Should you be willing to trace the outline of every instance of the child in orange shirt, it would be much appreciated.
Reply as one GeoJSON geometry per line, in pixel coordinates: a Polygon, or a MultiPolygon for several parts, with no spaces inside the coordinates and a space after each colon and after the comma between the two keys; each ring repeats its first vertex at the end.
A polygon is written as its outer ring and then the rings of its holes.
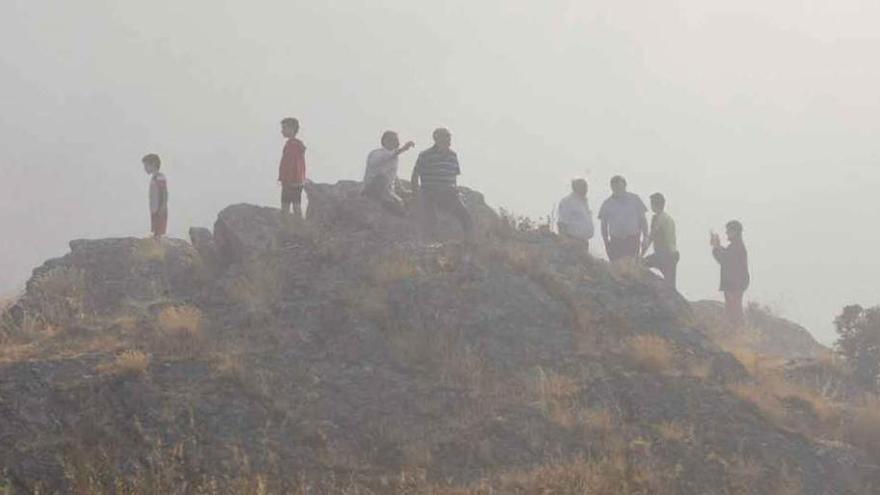
{"type": "Polygon", "coordinates": [[[305,145],[296,137],[300,127],[297,119],[288,117],[281,121],[282,135],[288,140],[285,144],[280,162],[278,180],[282,187],[281,210],[285,213],[290,213],[291,205],[297,217],[302,217],[301,202],[306,175],[305,167],[305,145]]]}

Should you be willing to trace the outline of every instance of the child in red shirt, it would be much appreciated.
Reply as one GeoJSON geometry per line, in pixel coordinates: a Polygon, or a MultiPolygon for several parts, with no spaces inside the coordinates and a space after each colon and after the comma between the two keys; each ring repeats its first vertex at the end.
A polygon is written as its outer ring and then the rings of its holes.
{"type": "Polygon", "coordinates": [[[159,170],[161,166],[161,161],[158,155],[154,154],[148,154],[141,159],[145,170],[151,177],[149,192],[149,204],[151,216],[151,230],[155,239],[159,239],[166,234],[167,230],[168,214],[168,196],[167,181],[164,175],[159,170]]]}
{"type": "Polygon", "coordinates": [[[288,117],[281,121],[282,135],[288,140],[285,144],[280,162],[278,180],[282,187],[281,210],[285,213],[290,213],[291,205],[297,217],[302,217],[301,202],[306,173],[305,168],[305,146],[296,136],[299,130],[299,123],[297,119],[288,117]]]}

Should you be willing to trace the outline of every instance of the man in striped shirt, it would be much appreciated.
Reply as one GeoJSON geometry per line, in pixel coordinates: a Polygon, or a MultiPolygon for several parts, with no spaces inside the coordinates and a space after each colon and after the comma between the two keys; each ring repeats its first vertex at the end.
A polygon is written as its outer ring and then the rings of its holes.
{"type": "Polygon", "coordinates": [[[438,128],[433,132],[434,146],[420,153],[413,171],[411,180],[414,193],[418,193],[423,210],[425,227],[432,236],[435,234],[437,221],[437,209],[443,210],[457,219],[463,228],[466,242],[472,241],[473,224],[470,214],[462,202],[457,187],[457,177],[460,173],[460,167],[456,153],[451,150],[451,134],[448,129],[438,128]]]}

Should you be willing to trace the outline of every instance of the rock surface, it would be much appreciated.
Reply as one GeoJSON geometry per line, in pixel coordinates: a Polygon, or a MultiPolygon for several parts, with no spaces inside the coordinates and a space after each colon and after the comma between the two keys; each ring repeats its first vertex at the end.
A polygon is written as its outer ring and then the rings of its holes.
{"type": "MultiPolygon", "coordinates": [[[[60,459],[108,459],[100,472],[124,475],[168,467],[157,459],[165,447],[178,455],[186,480],[207,476],[226,481],[253,472],[284,480],[272,489],[291,492],[301,477],[331,476],[386,484],[372,485],[377,494],[389,491],[387,481],[415,468],[431,483],[465,485],[493,476],[576,459],[620,458],[630,471],[650,473],[665,490],[646,488],[640,493],[739,494],[736,465],[749,472],[749,493],[779,493],[780,471],[749,466],[780,466],[809,494],[854,493],[878,477],[864,451],[845,444],[820,442],[780,426],[728,388],[752,380],[743,365],[712,342],[709,330],[697,323],[688,303],[640,266],[609,266],[541,231],[522,231],[504,224],[476,192],[462,192],[480,225],[481,243],[472,249],[454,242],[422,243],[413,217],[396,217],[360,195],[358,183],[310,184],[308,221],[289,222],[275,209],[236,204],[220,213],[213,233],[194,231],[194,249],[182,241],[168,240],[159,257],[135,239],[74,242],[71,253],[38,269],[21,304],[27,312],[40,313],[56,294],[36,281],[58,267],[80,271],[89,331],[84,334],[56,334],[30,346],[28,359],[0,359],[0,472],[21,490],[69,491],[72,481],[60,459]],[[202,329],[181,334],[176,327],[196,324],[174,321],[172,326],[141,312],[133,322],[119,322],[119,313],[159,300],[200,308],[202,329]],[[139,349],[152,357],[143,373],[107,373],[124,350],[139,349]],[[200,271],[200,256],[215,250],[223,269],[200,271]]],[[[461,234],[447,218],[442,234],[453,241],[461,234]]]]}
{"type": "Polygon", "coordinates": [[[724,308],[722,303],[714,301],[699,301],[691,304],[700,320],[718,322],[708,328],[718,329],[718,337],[740,337],[743,344],[751,346],[756,352],[788,359],[819,358],[827,356],[831,350],[817,342],[807,330],[800,325],[774,315],[768,310],[756,305],[749,306],[746,311],[746,327],[741,329],[731,328],[723,322],[724,308]]]}

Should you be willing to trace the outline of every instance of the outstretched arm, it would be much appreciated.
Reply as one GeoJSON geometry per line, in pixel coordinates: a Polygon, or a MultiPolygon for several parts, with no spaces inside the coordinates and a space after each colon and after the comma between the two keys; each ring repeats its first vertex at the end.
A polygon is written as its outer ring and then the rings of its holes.
{"type": "Polygon", "coordinates": [[[396,150],[395,151],[393,157],[397,157],[410,149],[412,149],[415,145],[413,141],[408,141],[408,142],[401,147],[400,147],[396,150]]]}

